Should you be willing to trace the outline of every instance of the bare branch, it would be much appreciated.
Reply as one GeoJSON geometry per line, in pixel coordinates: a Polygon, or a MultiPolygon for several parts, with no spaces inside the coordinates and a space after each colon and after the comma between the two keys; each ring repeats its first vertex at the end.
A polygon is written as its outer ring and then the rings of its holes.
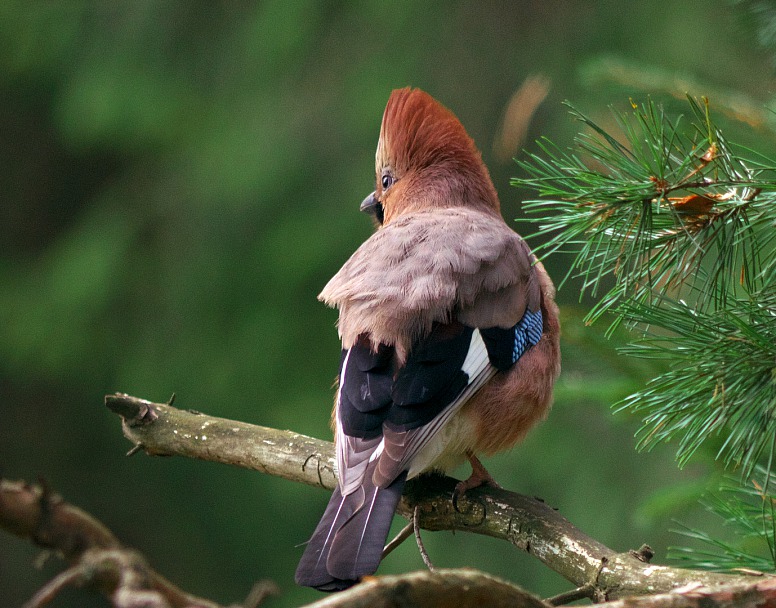
{"type": "Polygon", "coordinates": [[[331,443],[298,434],[205,415],[195,411],[186,411],[122,394],[105,396],[106,407],[121,416],[124,435],[136,446],[141,445],[143,450],[150,455],[175,455],[229,464],[332,490],[337,482],[334,472],[333,447],[331,443]]]}
{"type": "Polygon", "coordinates": [[[421,538],[420,529],[420,506],[416,505],[413,511],[412,520],[413,530],[419,552],[424,563],[428,569],[432,571],[436,569],[431,560],[421,538]]]}
{"type": "MultiPolygon", "coordinates": [[[[393,576],[373,577],[350,590],[311,604],[306,608],[378,608],[384,606],[395,606],[398,598],[410,605],[422,608],[441,606],[515,606],[529,608],[547,608],[559,600],[568,602],[586,598],[596,599],[589,589],[582,588],[544,602],[513,584],[475,570],[465,569],[438,569],[434,571],[421,571],[393,576]]],[[[635,597],[599,604],[604,608],[770,608],[776,601],[776,577],[762,577],[758,580],[750,578],[747,583],[722,587],[705,587],[698,584],[677,588],[668,593],[635,597]]]]}
{"type": "Polygon", "coordinates": [[[595,599],[595,588],[591,585],[588,584],[546,599],[545,602],[553,606],[559,606],[583,599],[595,599]]]}
{"type": "Polygon", "coordinates": [[[776,577],[770,576],[762,576],[759,582],[751,582],[721,587],[709,587],[698,585],[689,585],[676,589],[669,593],[628,598],[607,603],[605,608],[768,608],[776,605],[776,577]]]}
{"type": "Polygon", "coordinates": [[[306,608],[387,608],[401,605],[422,608],[441,608],[452,606],[463,608],[501,607],[520,608],[549,608],[547,604],[518,587],[495,577],[475,570],[463,569],[439,569],[432,571],[421,571],[395,576],[370,577],[361,584],[310,605],[306,608]]]}
{"type": "Polygon", "coordinates": [[[218,604],[186,593],[151,569],[143,557],[134,550],[123,547],[116,537],[99,521],[84,511],[66,502],[59,496],[50,492],[45,486],[38,486],[16,481],[0,480],[0,528],[58,553],[70,564],[69,568],[50,581],[26,604],[27,608],[35,608],[45,605],[67,586],[95,587],[112,599],[117,608],[142,605],[157,608],[185,608],[191,606],[202,608],[222,608],[218,604]]]}
{"type": "MultiPolygon", "coordinates": [[[[429,530],[460,530],[503,539],[530,553],[578,587],[590,590],[590,596],[603,601],[635,595],[664,593],[689,586],[751,585],[756,580],[749,576],[713,573],[646,564],[647,552],[616,552],[581,532],[551,507],[539,500],[504,490],[484,487],[469,491],[454,506],[452,498],[456,480],[439,476],[427,476],[408,482],[398,512],[410,521],[417,506],[420,526],[429,530]]],[[[123,394],[106,395],[106,406],[123,416],[123,430],[126,437],[152,455],[178,455],[230,464],[329,489],[335,485],[333,444],[294,433],[179,410],[168,405],[152,403],[123,394]]]]}
{"type": "Polygon", "coordinates": [[[414,517],[412,522],[408,523],[384,548],[382,555],[382,559],[383,559],[400,545],[415,532],[414,517]]]}
{"type": "Polygon", "coordinates": [[[85,583],[85,574],[83,570],[80,566],[73,566],[58,574],[39,590],[22,608],[36,608],[49,604],[65,587],[82,587],[85,583]]]}
{"type": "MultiPolygon", "coordinates": [[[[42,588],[23,608],[39,608],[48,604],[67,586],[84,587],[94,587],[100,589],[112,599],[113,605],[117,608],[135,608],[139,606],[146,608],[172,608],[163,591],[152,588],[153,573],[141,554],[130,549],[89,549],[82,554],[77,564],[59,574],[42,588]]],[[[206,606],[215,606],[209,602],[206,606]]]]}

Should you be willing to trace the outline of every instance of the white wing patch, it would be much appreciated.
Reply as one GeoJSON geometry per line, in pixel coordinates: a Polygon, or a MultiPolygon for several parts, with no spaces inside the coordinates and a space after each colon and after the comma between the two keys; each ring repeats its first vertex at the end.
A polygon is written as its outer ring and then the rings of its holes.
{"type": "Polygon", "coordinates": [[[468,384],[454,401],[449,404],[445,409],[427,424],[422,427],[408,432],[413,434],[401,461],[401,468],[409,466],[408,479],[430,468],[447,445],[447,438],[443,432],[443,428],[450,420],[481,387],[498,372],[490,363],[486,347],[478,329],[474,329],[467,355],[461,368],[469,377],[468,384]]]}
{"type": "Polygon", "coordinates": [[[468,351],[462,366],[462,370],[469,376],[469,383],[467,386],[472,384],[473,379],[490,364],[486,347],[479,330],[475,328],[473,332],[468,351]]]}
{"type": "MultiPolygon", "coordinates": [[[[398,472],[406,469],[410,478],[432,467],[451,441],[455,432],[446,425],[485,383],[498,372],[491,364],[485,344],[478,329],[474,329],[466,356],[461,368],[468,376],[468,384],[449,405],[426,425],[401,433],[403,447],[401,455],[392,467],[398,472]]],[[[340,419],[338,403],[336,418],[336,465],[340,490],[344,497],[360,488],[368,464],[385,456],[386,440],[392,443],[398,440],[399,435],[384,428],[384,435],[369,439],[363,439],[346,435],[340,419]]],[[[339,402],[344,384],[350,350],[343,361],[338,398],[339,402]]]]}

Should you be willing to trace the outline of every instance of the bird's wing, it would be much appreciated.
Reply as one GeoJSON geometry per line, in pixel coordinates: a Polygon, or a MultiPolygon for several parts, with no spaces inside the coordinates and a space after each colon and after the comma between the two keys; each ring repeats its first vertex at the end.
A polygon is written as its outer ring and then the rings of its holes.
{"type": "MultiPolygon", "coordinates": [[[[340,490],[346,496],[358,490],[365,481],[385,489],[401,474],[408,471],[412,476],[429,468],[440,454],[436,449],[422,452],[444,428],[446,424],[477,391],[499,371],[507,370],[532,346],[541,339],[543,322],[541,311],[533,312],[529,308],[512,328],[472,328],[456,321],[446,324],[436,323],[430,334],[417,342],[404,364],[394,375],[389,364],[382,368],[373,364],[378,358],[362,340],[347,352],[343,360],[336,413],[337,435],[337,459],[340,490]]],[[[439,442],[436,447],[440,452],[444,445],[439,442]]]]}
{"type": "Polygon", "coordinates": [[[387,487],[404,471],[408,470],[413,458],[460,408],[497,370],[491,363],[486,344],[478,330],[454,321],[446,324],[436,323],[429,335],[418,341],[401,368],[395,371],[391,348],[381,344],[375,353],[367,341],[362,338],[343,354],[335,417],[337,430],[336,455],[340,491],[345,497],[359,489],[372,462],[378,462],[374,482],[381,487],[387,487]]]}
{"type": "MultiPolygon", "coordinates": [[[[382,453],[373,476],[374,483],[383,487],[404,471],[410,471],[411,476],[427,469],[439,454],[431,453],[420,459],[419,455],[443,429],[446,424],[461,408],[498,371],[491,363],[487,348],[479,330],[455,323],[466,330],[463,339],[451,344],[445,360],[437,361],[424,354],[410,354],[407,364],[398,375],[394,391],[395,401],[390,422],[384,426],[382,453]],[[435,399],[423,401],[435,384],[433,376],[443,371],[446,366],[452,378],[463,377],[465,382],[451,381],[440,391],[435,399]]],[[[434,339],[434,331],[429,338],[434,339]]],[[[441,384],[441,376],[436,382],[441,384]]]]}

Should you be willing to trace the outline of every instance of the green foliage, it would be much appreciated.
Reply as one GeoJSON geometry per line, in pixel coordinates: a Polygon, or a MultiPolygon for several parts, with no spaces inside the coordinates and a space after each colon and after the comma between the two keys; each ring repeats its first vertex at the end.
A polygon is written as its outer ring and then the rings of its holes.
{"type": "Polygon", "coordinates": [[[776,433],[776,327],[772,308],[760,301],[729,300],[726,308],[708,312],[695,309],[685,302],[664,300],[658,308],[628,301],[619,310],[632,324],[648,324],[648,335],[621,349],[624,353],[638,357],[659,358],[670,363],[670,369],[651,381],[645,389],[628,397],[619,407],[644,415],[644,421],[639,440],[640,447],[650,447],[659,441],[678,440],[677,459],[684,465],[703,442],[713,435],[722,434],[724,439],[717,453],[727,465],[740,467],[743,476],[748,476],[763,455],[772,460],[776,433]]]}
{"type": "Polygon", "coordinates": [[[704,548],[673,547],[668,554],[690,567],[721,571],[737,568],[743,568],[766,572],[776,570],[776,495],[765,492],[771,472],[762,467],[758,467],[756,473],[759,480],[743,485],[731,479],[721,486],[718,493],[711,494],[702,501],[706,509],[720,519],[736,535],[736,540],[723,540],[704,531],[685,526],[677,532],[688,538],[698,541],[704,548]]]}
{"type": "MultiPolygon", "coordinates": [[[[668,117],[662,107],[650,100],[641,106],[632,103],[632,113],[615,113],[617,133],[605,129],[573,107],[570,113],[589,129],[576,138],[574,151],[563,151],[544,139],[540,151],[518,162],[527,176],[513,181],[515,185],[533,189],[543,198],[525,203],[527,210],[541,214],[539,234],[549,238],[542,247],[546,253],[571,252],[574,256],[567,278],[581,279],[582,291],[599,298],[586,319],[591,323],[608,311],[614,318],[610,331],[623,321],[637,336],[619,351],[629,356],[666,361],[668,368],[618,405],[618,409],[640,414],[639,448],[650,448],[661,442],[676,441],[678,463],[684,466],[705,442],[717,441],[717,457],[747,479],[759,464],[764,464],[764,480],[756,487],[765,506],[756,513],[739,498],[752,496],[751,488],[740,488],[731,500],[713,499],[710,504],[729,521],[764,539],[774,557],[772,503],[766,493],[776,450],[776,232],[776,163],[727,140],[712,118],[708,101],[689,98],[690,119],[668,117]]],[[[680,552],[683,558],[714,568],[741,566],[774,569],[773,558],[768,564],[694,529],[686,533],[716,546],[725,556],[715,560],[705,553],[680,552]]]]}
{"type": "Polygon", "coordinates": [[[633,324],[648,325],[647,335],[622,348],[620,352],[639,357],[663,359],[670,364],[670,369],[652,380],[645,389],[626,398],[619,407],[643,415],[644,424],[640,432],[639,446],[647,448],[660,441],[678,439],[677,460],[684,465],[703,442],[718,433],[724,437],[717,453],[727,465],[739,467],[743,476],[748,476],[763,456],[773,460],[776,438],[776,322],[772,308],[760,301],[728,300],[728,307],[711,312],[695,309],[685,302],[663,300],[658,308],[628,301],[619,308],[624,318],[633,324]]]}
{"type": "Polygon", "coordinates": [[[776,165],[728,142],[711,120],[708,104],[689,98],[692,115],[691,122],[666,117],[662,108],[650,100],[640,107],[633,104],[633,114],[614,113],[621,136],[615,136],[572,107],[571,114],[591,130],[577,136],[575,151],[564,152],[546,140],[540,144],[542,153],[533,153],[517,163],[528,176],[513,180],[513,185],[532,189],[545,198],[523,204],[530,213],[541,214],[539,235],[552,236],[542,247],[547,253],[569,250],[576,254],[567,276],[582,277],[582,291],[597,296],[605,276],[613,274],[616,280],[589,314],[591,322],[624,301],[650,304],[682,288],[700,310],[718,308],[741,287],[752,296],[774,277],[774,233],[771,229],[776,196],[776,165]]]}
{"type": "Polygon", "coordinates": [[[738,464],[747,475],[767,447],[770,458],[774,446],[776,395],[773,372],[776,366],[776,319],[770,307],[774,294],[774,222],[776,218],[776,165],[729,143],[712,121],[707,100],[700,104],[690,97],[691,123],[667,118],[661,108],[651,101],[615,118],[626,144],[572,107],[572,114],[591,130],[577,137],[575,152],[564,152],[545,141],[542,155],[533,154],[519,163],[528,177],[513,180],[513,184],[534,189],[545,198],[525,203],[528,210],[542,213],[540,233],[551,237],[543,247],[548,252],[570,249],[576,253],[569,274],[582,278],[582,290],[597,295],[604,278],[614,274],[614,283],[587,316],[591,322],[609,310],[634,328],[641,327],[647,335],[623,350],[630,355],[669,360],[672,369],[653,380],[646,389],[627,398],[621,406],[644,415],[640,446],[648,447],[659,441],[679,438],[678,460],[684,464],[705,439],[724,428],[729,432],[720,450],[727,464],[738,464]]]}

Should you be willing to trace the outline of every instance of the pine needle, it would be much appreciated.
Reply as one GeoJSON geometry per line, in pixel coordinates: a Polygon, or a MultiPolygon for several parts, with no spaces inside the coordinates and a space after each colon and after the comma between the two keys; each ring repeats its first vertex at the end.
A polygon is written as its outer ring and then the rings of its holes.
{"type": "Polygon", "coordinates": [[[512,184],[535,191],[540,198],[524,203],[545,242],[537,248],[540,253],[572,252],[574,256],[566,279],[581,279],[580,298],[585,293],[597,299],[586,319],[590,324],[608,312],[613,320],[609,330],[624,322],[638,337],[622,351],[627,355],[666,360],[671,368],[617,406],[640,415],[645,422],[638,435],[639,447],[647,450],[659,442],[677,441],[677,461],[683,466],[712,436],[719,446],[717,457],[747,477],[764,458],[771,459],[776,428],[776,196],[776,162],[729,142],[713,121],[708,100],[688,97],[689,115],[671,120],[651,99],[639,106],[631,101],[632,113],[614,113],[619,131],[612,134],[570,105],[570,114],[585,127],[572,150],[564,151],[546,139],[539,142],[539,151],[517,162],[525,175],[512,184]]]}

